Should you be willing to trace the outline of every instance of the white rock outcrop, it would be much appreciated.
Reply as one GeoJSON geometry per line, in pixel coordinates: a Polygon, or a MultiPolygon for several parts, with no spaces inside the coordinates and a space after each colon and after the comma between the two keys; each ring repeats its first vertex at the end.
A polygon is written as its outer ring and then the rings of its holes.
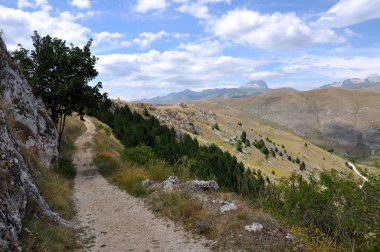
{"type": "Polygon", "coordinates": [[[18,236],[21,229],[23,215],[27,210],[27,200],[32,199],[39,206],[41,213],[47,218],[61,224],[68,226],[75,226],[70,223],[62,219],[55,213],[50,210],[35,185],[31,175],[31,168],[25,160],[22,149],[25,149],[37,154],[41,163],[47,167],[54,167],[57,163],[58,159],[57,140],[57,132],[41,101],[37,99],[33,96],[31,88],[8,53],[5,45],[0,36],[0,207],[0,251],[20,251],[18,240],[18,236]]]}
{"type": "Polygon", "coordinates": [[[168,191],[172,191],[173,190],[179,186],[180,182],[178,178],[174,176],[170,176],[168,179],[163,182],[163,188],[168,191]]]}
{"type": "Polygon", "coordinates": [[[245,226],[245,230],[249,232],[257,232],[262,230],[263,229],[263,225],[257,222],[253,222],[251,225],[247,225],[245,226]]]}

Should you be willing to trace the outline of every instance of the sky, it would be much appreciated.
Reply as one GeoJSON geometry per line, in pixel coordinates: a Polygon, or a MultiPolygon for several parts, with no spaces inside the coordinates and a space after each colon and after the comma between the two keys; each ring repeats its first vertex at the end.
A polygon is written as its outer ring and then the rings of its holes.
{"type": "Polygon", "coordinates": [[[380,73],[380,0],[194,0],[4,0],[0,0],[0,25],[2,36],[10,50],[15,50],[19,44],[28,49],[33,49],[31,38],[32,32],[36,29],[41,36],[50,35],[80,46],[93,38],[92,53],[98,57],[96,68],[100,74],[94,82],[102,81],[104,89],[113,98],[119,98],[130,101],[162,95],[186,89],[199,90],[211,88],[238,87],[251,80],[260,79],[266,80],[270,88],[290,87],[302,90],[308,90],[329,83],[355,77],[361,78],[380,73]]]}

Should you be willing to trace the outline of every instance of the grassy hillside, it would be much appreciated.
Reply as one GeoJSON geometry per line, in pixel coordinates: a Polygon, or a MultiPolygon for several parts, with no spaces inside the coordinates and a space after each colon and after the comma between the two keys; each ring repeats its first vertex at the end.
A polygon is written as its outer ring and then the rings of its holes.
{"type": "MultiPolygon", "coordinates": [[[[37,157],[32,153],[25,151],[24,156],[31,167],[35,168],[34,172],[37,187],[51,209],[59,214],[63,218],[67,220],[74,220],[76,212],[73,200],[72,202],[73,186],[73,179],[75,175],[75,169],[72,164],[72,156],[75,148],[74,145],[75,140],[85,131],[85,125],[79,120],[79,116],[67,117],[67,123],[64,135],[64,140],[61,152],[62,158],[57,169],[53,170],[47,169],[39,163],[37,157]]],[[[75,230],[63,227],[50,222],[44,219],[35,218],[35,215],[38,215],[38,209],[33,207],[33,202],[28,202],[29,206],[29,210],[23,220],[23,228],[20,235],[21,244],[24,251],[39,251],[43,252],[68,251],[73,251],[82,247],[78,241],[78,235],[75,230]]]]}
{"type": "MultiPolygon", "coordinates": [[[[139,110],[144,116],[131,112],[129,108],[116,109],[110,120],[114,132],[128,148],[122,151],[106,146],[115,146],[111,129],[104,125],[97,126],[99,141],[96,145],[99,170],[113,183],[137,196],[145,196],[150,207],[155,211],[179,222],[188,228],[215,240],[213,248],[224,250],[236,248],[248,250],[297,250],[300,243],[304,245],[305,251],[347,251],[357,249],[361,251],[377,251],[380,245],[378,223],[380,177],[368,173],[369,181],[361,187],[350,172],[330,171],[322,171],[315,177],[312,173],[305,177],[293,173],[288,178],[279,180],[276,184],[257,179],[253,175],[260,177],[259,172],[250,172],[241,165],[234,166],[231,175],[225,167],[236,161],[218,151],[214,145],[209,147],[199,146],[194,150],[193,155],[197,153],[197,149],[204,153],[196,159],[209,159],[212,163],[201,161],[196,166],[192,166],[186,154],[180,152],[191,153],[189,149],[181,150],[182,147],[192,147],[184,142],[191,140],[185,135],[174,141],[175,131],[157,123],[156,119],[149,115],[149,110],[158,113],[158,109],[153,107],[145,108],[140,104],[135,104],[135,108],[139,110]],[[216,193],[205,193],[197,197],[183,190],[165,191],[160,183],[166,176],[153,178],[157,174],[166,172],[181,176],[184,171],[189,171],[190,178],[209,179],[209,175],[204,171],[211,171],[213,176],[220,184],[222,190],[216,193]],[[235,201],[238,205],[238,210],[225,214],[212,204],[219,200],[235,201]],[[254,221],[265,224],[265,228],[262,232],[251,234],[244,231],[244,225],[254,221]],[[161,172],[157,173],[155,165],[161,157],[168,161],[160,164],[161,172]],[[237,179],[239,187],[229,186],[226,179],[237,179]],[[143,186],[141,182],[147,177],[153,180],[152,185],[143,186]],[[291,241],[283,242],[288,229],[293,236],[291,241]],[[244,169],[243,176],[234,177],[239,173],[240,168],[244,169]],[[165,144],[163,138],[170,136],[171,140],[165,144]],[[253,179],[246,183],[250,175],[253,179]],[[203,155],[210,151],[211,156],[203,155]],[[260,191],[253,190],[258,186],[260,191]]],[[[260,154],[268,156],[268,160],[279,154],[280,150],[264,153],[263,148],[276,148],[274,140],[266,137],[257,141],[252,141],[255,146],[260,145],[260,154]]],[[[194,122],[188,122],[177,113],[169,110],[169,115],[177,121],[176,127],[187,124],[194,127],[194,134],[200,134],[194,122]]],[[[222,125],[213,125],[214,131],[222,131],[222,125]]],[[[161,116],[167,124],[172,123],[162,113],[161,116]]],[[[243,127],[245,121],[237,121],[237,127],[243,127]]],[[[284,152],[288,147],[275,143],[284,152]]],[[[306,149],[312,146],[308,143],[303,143],[306,149]]],[[[246,142],[245,137],[241,137],[241,142],[246,142]]],[[[293,164],[301,161],[287,161],[293,164]]],[[[209,112],[213,116],[217,115],[213,112],[209,112]]],[[[182,104],[183,109],[189,108],[182,104]]]]}
{"type": "MultiPolygon", "coordinates": [[[[267,176],[271,178],[287,177],[293,172],[306,175],[312,172],[319,174],[321,171],[334,169],[349,173],[353,172],[345,165],[345,160],[313,144],[309,141],[295,135],[285,128],[272,123],[268,123],[254,116],[247,111],[236,108],[225,104],[224,101],[207,101],[186,105],[182,104],[167,106],[155,106],[149,108],[149,112],[155,115],[165,123],[190,134],[198,139],[200,143],[207,144],[214,143],[223,149],[232,153],[248,167],[255,169],[259,169],[267,176]],[[252,145],[248,147],[243,146],[242,153],[236,149],[237,139],[239,139],[244,130],[251,143],[262,139],[268,149],[279,150],[275,153],[275,157],[268,155],[268,158],[258,149],[252,145]],[[297,158],[307,166],[305,171],[300,170],[300,164],[293,161],[297,158]],[[217,122],[219,130],[212,129],[217,122]],[[288,161],[289,157],[292,161],[288,161]]],[[[136,109],[142,113],[141,104],[131,104],[136,109]]]]}
{"type": "Polygon", "coordinates": [[[380,148],[380,93],[360,90],[338,89],[323,89],[303,92],[293,92],[271,93],[260,96],[247,99],[240,99],[223,101],[223,105],[227,105],[233,108],[247,112],[266,121],[274,123],[286,127],[299,136],[307,137],[311,141],[322,147],[334,148],[339,153],[348,157],[358,157],[367,156],[372,152],[378,152],[380,148]]]}

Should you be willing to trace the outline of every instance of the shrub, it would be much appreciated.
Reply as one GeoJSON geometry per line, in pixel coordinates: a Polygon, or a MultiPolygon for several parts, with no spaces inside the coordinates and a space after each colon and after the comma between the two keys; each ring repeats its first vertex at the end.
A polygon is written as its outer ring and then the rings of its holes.
{"type": "Polygon", "coordinates": [[[152,148],[144,145],[140,145],[135,147],[125,149],[122,154],[122,158],[125,160],[128,160],[140,165],[146,165],[153,160],[157,158],[152,148]]]}
{"type": "Polygon", "coordinates": [[[142,196],[144,196],[147,192],[146,188],[142,185],[142,181],[148,178],[148,174],[144,169],[140,168],[123,168],[125,169],[121,169],[113,176],[112,177],[112,182],[113,180],[116,184],[129,193],[137,197],[142,196]]]}
{"type": "Polygon", "coordinates": [[[218,123],[216,123],[212,126],[212,130],[220,130],[218,123]]]}
{"type": "Polygon", "coordinates": [[[242,152],[242,144],[241,140],[238,140],[236,144],[236,149],[237,151],[242,152]]]}

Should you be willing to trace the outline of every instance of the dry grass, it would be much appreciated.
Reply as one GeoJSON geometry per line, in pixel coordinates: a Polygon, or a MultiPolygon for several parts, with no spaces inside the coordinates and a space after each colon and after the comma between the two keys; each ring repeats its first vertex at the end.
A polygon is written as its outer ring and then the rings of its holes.
{"type": "Polygon", "coordinates": [[[246,251],[281,251],[287,248],[291,248],[291,244],[283,239],[286,233],[272,216],[268,213],[259,209],[248,207],[243,199],[229,193],[209,193],[205,196],[209,198],[206,202],[193,198],[189,193],[179,190],[172,192],[167,192],[159,190],[147,196],[146,201],[151,210],[159,214],[169,218],[182,225],[187,229],[197,234],[203,235],[208,239],[215,241],[212,246],[212,250],[223,251],[237,250],[246,251]],[[238,210],[224,213],[220,213],[219,205],[211,203],[212,199],[234,200],[239,206],[238,210]],[[259,222],[265,227],[263,232],[255,233],[249,233],[244,230],[245,225],[250,225],[254,221],[259,222]]]}

